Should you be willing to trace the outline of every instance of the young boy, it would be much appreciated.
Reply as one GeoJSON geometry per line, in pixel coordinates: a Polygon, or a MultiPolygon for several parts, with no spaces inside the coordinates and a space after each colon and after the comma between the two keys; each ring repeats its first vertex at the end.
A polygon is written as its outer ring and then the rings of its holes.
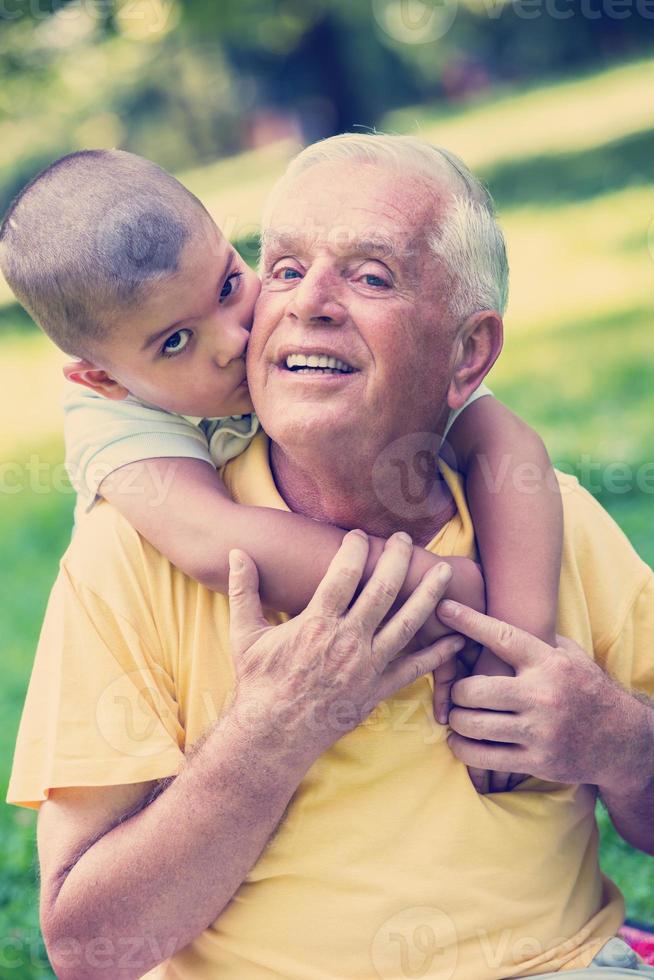
{"type": "MultiPolygon", "coordinates": [[[[60,348],[77,359],[63,369],[68,379],[79,386],[66,401],[67,465],[86,510],[101,496],[111,502],[160,551],[185,572],[214,591],[227,591],[229,551],[236,546],[248,552],[259,567],[263,603],[295,615],[306,605],[341,542],[344,531],[288,512],[242,506],[230,499],[215,468],[242,452],[259,429],[249,398],[244,357],[259,287],[258,279],[223,236],[199,201],[169,174],[142,158],[120,151],[85,151],[62,158],[35,178],[11,205],[0,232],[0,267],[20,302],[60,348]]],[[[451,422],[448,440],[464,473],[486,579],[488,611],[552,641],[554,634],[562,532],[559,495],[550,491],[550,464],[539,437],[484,390],[478,391],[451,422]],[[495,495],[486,485],[488,474],[501,472],[507,458],[536,465],[541,483],[527,495],[518,493],[509,478],[495,495]]],[[[466,559],[448,558],[454,572],[447,594],[478,607],[484,599],[476,567],[466,559]]],[[[438,559],[416,546],[403,598],[438,559]]],[[[448,670],[435,677],[435,715],[442,724],[447,720],[448,670]]],[[[485,650],[475,670],[486,673],[511,671],[485,650]]],[[[368,572],[374,565],[385,542],[372,538],[368,572]]],[[[434,617],[424,635],[431,640],[445,632],[434,617]]],[[[342,368],[327,361],[313,366],[327,371],[342,368]]]]}

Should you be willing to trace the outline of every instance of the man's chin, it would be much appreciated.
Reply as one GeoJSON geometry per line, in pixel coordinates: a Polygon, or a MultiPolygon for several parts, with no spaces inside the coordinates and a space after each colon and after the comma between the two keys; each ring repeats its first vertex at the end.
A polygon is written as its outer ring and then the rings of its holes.
{"type": "Polygon", "coordinates": [[[299,449],[323,451],[327,446],[337,443],[347,444],[350,433],[355,429],[351,412],[335,410],[335,406],[330,407],[305,401],[289,403],[285,401],[283,405],[275,404],[273,412],[258,412],[259,419],[264,429],[271,439],[292,454],[299,449]]]}
{"type": "Polygon", "coordinates": [[[279,441],[274,433],[287,435],[296,440],[302,438],[305,433],[321,433],[324,438],[331,432],[340,432],[351,428],[355,404],[360,404],[360,393],[356,393],[361,381],[360,374],[333,377],[302,375],[275,367],[267,377],[264,387],[253,389],[255,410],[265,430],[275,441],[279,441]]]}

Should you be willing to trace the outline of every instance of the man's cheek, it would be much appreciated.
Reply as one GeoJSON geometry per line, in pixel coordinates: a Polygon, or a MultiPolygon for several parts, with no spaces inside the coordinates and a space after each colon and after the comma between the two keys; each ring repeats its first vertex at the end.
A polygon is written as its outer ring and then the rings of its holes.
{"type": "Polygon", "coordinates": [[[270,332],[284,314],[286,302],[286,293],[272,290],[263,285],[254,307],[253,334],[266,331],[270,332]]]}

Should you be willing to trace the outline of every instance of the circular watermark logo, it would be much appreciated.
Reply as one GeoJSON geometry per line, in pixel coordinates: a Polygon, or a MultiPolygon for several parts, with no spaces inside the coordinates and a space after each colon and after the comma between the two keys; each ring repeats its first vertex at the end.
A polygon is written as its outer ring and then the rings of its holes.
{"type": "Polygon", "coordinates": [[[170,204],[163,205],[146,194],[135,194],[124,198],[106,211],[99,222],[95,237],[95,253],[99,264],[112,279],[127,283],[140,281],[151,278],[155,273],[176,271],[180,254],[187,238],[187,228],[182,218],[170,204]]]}
{"type": "Polygon", "coordinates": [[[431,43],[443,37],[449,30],[455,20],[458,9],[458,0],[372,0],[372,11],[377,23],[383,32],[393,40],[404,44],[417,45],[431,43]]]}
{"type": "Polygon", "coordinates": [[[433,492],[436,483],[439,479],[438,459],[442,439],[433,432],[418,432],[404,435],[390,443],[377,458],[373,467],[372,476],[373,489],[380,503],[392,514],[401,519],[417,520],[435,517],[442,502],[433,492]]]}
{"type": "Polygon", "coordinates": [[[457,933],[452,919],[440,909],[427,906],[419,906],[401,910],[386,920],[374,936],[371,948],[371,960],[378,977],[382,980],[395,980],[399,977],[408,978],[420,978],[437,974],[440,980],[450,980],[456,968],[458,957],[457,933]]]}
{"type": "Polygon", "coordinates": [[[134,670],[120,675],[105,688],[96,703],[96,722],[98,730],[107,744],[121,754],[138,758],[147,758],[157,755],[171,744],[165,731],[161,719],[169,709],[160,691],[153,682],[153,675],[160,671],[162,680],[166,679],[165,671],[154,666],[151,670],[134,670]]]}

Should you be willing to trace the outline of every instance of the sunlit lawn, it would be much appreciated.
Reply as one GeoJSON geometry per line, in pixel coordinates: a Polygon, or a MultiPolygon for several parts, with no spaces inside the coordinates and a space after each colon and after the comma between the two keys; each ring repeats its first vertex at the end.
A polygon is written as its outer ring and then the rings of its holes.
{"type": "MultiPolygon", "coordinates": [[[[483,171],[497,196],[509,244],[512,273],[512,295],[504,353],[490,380],[498,395],[542,431],[554,459],[565,469],[583,472],[585,455],[601,465],[596,492],[647,561],[654,564],[651,498],[640,492],[612,493],[604,476],[615,462],[625,461],[635,469],[650,462],[654,437],[654,186],[641,175],[640,160],[654,129],[654,104],[651,99],[654,61],[558,86],[496,100],[437,120],[429,109],[420,110],[420,132],[458,150],[483,171]],[[624,159],[615,167],[617,140],[624,159]],[[513,180],[511,174],[528,175],[523,182],[513,180]]],[[[3,663],[1,744],[4,782],[46,596],[69,533],[71,495],[27,491],[5,494],[0,514],[3,663]]],[[[0,310],[2,364],[0,452],[14,467],[4,471],[5,484],[26,476],[30,455],[56,464],[61,459],[59,397],[61,357],[11,309],[0,310]]],[[[0,832],[5,843],[0,893],[0,978],[44,976],[39,950],[31,814],[5,806],[0,813],[0,832]],[[24,948],[22,968],[10,966],[24,948]]],[[[218,163],[186,177],[237,238],[253,231],[267,187],[281,170],[289,147],[218,163]]],[[[654,921],[654,863],[621,844],[602,816],[604,869],[623,887],[632,918],[654,921]]],[[[416,109],[395,117],[394,128],[412,129],[416,109]]]]}

